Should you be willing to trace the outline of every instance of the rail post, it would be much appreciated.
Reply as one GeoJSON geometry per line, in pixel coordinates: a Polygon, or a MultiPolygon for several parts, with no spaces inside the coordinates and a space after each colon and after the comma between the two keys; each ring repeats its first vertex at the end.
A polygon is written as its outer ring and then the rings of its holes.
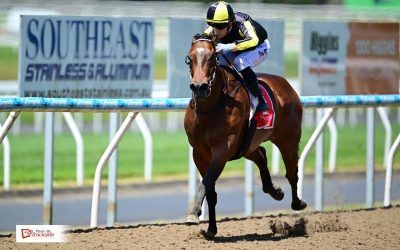
{"type": "Polygon", "coordinates": [[[385,185],[384,202],[384,206],[389,206],[391,201],[391,190],[392,174],[392,170],[394,162],[394,157],[397,150],[400,144],[400,134],[399,134],[389,151],[388,158],[386,162],[386,166],[385,185]]]}
{"type": "Polygon", "coordinates": [[[304,173],[305,163],[306,158],[320,135],[322,133],[323,129],[336,110],[336,108],[329,108],[318,125],[317,126],[311,137],[304,148],[299,160],[298,165],[298,176],[299,178],[298,183],[298,187],[297,191],[299,198],[302,198],[303,190],[304,173]]]}
{"type": "Polygon", "coordinates": [[[44,180],[43,201],[43,216],[44,224],[51,225],[53,220],[53,177],[54,159],[53,154],[54,156],[54,113],[50,112],[46,113],[45,120],[45,151],[44,160],[45,158],[44,167],[44,180]]]}
{"type": "Polygon", "coordinates": [[[117,146],[122,138],[122,137],[129,126],[135,118],[139,112],[129,112],[126,118],[121,126],[113,138],[100,159],[97,165],[95,175],[93,189],[92,205],[91,209],[91,213],[90,228],[97,227],[98,212],[100,196],[101,177],[103,169],[106,163],[117,146]]]}
{"type": "Polygon", "coordinates": [[[374,153],[375,145],[374,147],[375,142],[374,133],[375,124],[374,117],[375,112],[373,107],[367,107],[367,120],[366,151],[367,149],[366,156],[366,202],[365,204],[367,208],[372,208],[374,201],[374,182],[375,174],[374,176],[375,164],[375,160],[374,153]]]}

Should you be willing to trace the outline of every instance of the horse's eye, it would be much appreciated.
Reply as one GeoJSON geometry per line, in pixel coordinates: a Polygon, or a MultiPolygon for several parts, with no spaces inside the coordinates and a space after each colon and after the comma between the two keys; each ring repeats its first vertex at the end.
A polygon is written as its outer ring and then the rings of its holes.
{"type": "Polygon", "coordinates": [[[216,54],[212,54],[214,55],[211,55],[208,59],[210,62],[215,63],[218,65],[218,58],[216,54]]]}
{"type": "Polygon", "coordinates": [[[191,60],[189,56],[186,56],[185,59],[185,63],[188,65],[190,65],[191,60]]]}

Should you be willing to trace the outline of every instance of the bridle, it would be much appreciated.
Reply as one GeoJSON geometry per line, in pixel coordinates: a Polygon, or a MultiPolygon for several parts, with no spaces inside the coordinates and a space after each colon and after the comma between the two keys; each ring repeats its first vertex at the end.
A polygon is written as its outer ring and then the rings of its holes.
{"type": "MultiPolygon", "coordinates": [[[[205,97],[206,98],[210,96],[211,94],[212,88],[215,82],[216,75],[218,64],[219,66],[218,56],[216,52],[215,51],[215,46],[214,42],[210,39],[206,38],[197,38],[192,42],[192,46],[196,43],[200,41],[205,41],[210,43],[211,44],[212,44],[214,51],[213,55],[215,61],[213,70],[212,77],[207,77],[207,82],[200,83],[190,82],[195,85],[197,85],[196,84],[201,86],[204,84],[206,84],[207,85],[208,93],[205,97]]],[[[189,72],[191,72],[192,71],[191,66],[191,60],[188,54],[185,59],[185,63],[189,66],[189,72]]],[[[193,90],[192,92],[192,96],[194,96],[193,90]]]]}

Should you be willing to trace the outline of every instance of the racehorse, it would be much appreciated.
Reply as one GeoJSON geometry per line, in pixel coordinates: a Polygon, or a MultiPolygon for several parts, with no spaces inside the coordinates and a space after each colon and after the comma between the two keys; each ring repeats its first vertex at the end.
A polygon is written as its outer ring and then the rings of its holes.
{"type": "MultiPolygon", "coordinates": [[[[237,153],[246,139],[246,133],[249,128],[250,100],[247,91],[235,77],[234,71],[228,67],[219,65],[215,44],[215,38],[210,36],[196,34],[193,39],[192,45],[186,58],[191,76],[190,88],[192,92],[192,97],[187,108],[184,120],[184,126],[190,144],[193,148],[193,158],[197,168],[203,178],[198,188],[198,197],[193,209],[187,218],[187,223],[199,223],[199,217],[201,213],[201,206],[205,196],[208,204],[209,222],[207,232],[203,232],[206,237],[214,237],[217,233],[215,206],[217,202],[217,194],[215,190],[215,185],[227,162],[238,157],[237,153]]],[[[286,169],[286,177],[291,185],[292,195],[292,201],[291,206],[293,210],[303,210],[308,204],[297,196],[298,166],[298,152],[301,135],[302,106],[297,94],[285,78],[279,76],[267,74],[258,74],[257,78],[261,84],[268,84],[273,93],[274,105],[276,116],[274,127],[270,129],[257,129],[248,145],[247,150],[240,155],[254,162],[259,169],[262,182],[263,191],[269,194],[276,200],[282,200],[284,196],[283,190],[273,184],[268,169],[266,151],[260,144],[268,140],[274,143],[280,150],[286,169]]]]}

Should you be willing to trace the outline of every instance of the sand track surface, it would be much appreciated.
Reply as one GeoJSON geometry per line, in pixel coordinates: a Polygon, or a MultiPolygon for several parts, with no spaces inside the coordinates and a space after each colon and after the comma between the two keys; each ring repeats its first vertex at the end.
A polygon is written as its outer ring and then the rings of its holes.
{"type": "Polygon", "coordinates": [[[218,235],[213,239],[205,239],[200,231],[207,229],[207,223],[203,222],[198,225],[186,225],[182,223],[146,224],[110,228],[88,229],[78,229],[70,231],[67,235],[69,239],[69,243],[15,243],[15,235],[1,235],[0,240],[0,249],[305,249],[399,249],[400,243],[400,205],[389,208],[379,208],[368,210],[341,211],[313,213],[309,212],[284,215],[272,215],[238,218],[226,218],[218,221],[218,235]]]}

